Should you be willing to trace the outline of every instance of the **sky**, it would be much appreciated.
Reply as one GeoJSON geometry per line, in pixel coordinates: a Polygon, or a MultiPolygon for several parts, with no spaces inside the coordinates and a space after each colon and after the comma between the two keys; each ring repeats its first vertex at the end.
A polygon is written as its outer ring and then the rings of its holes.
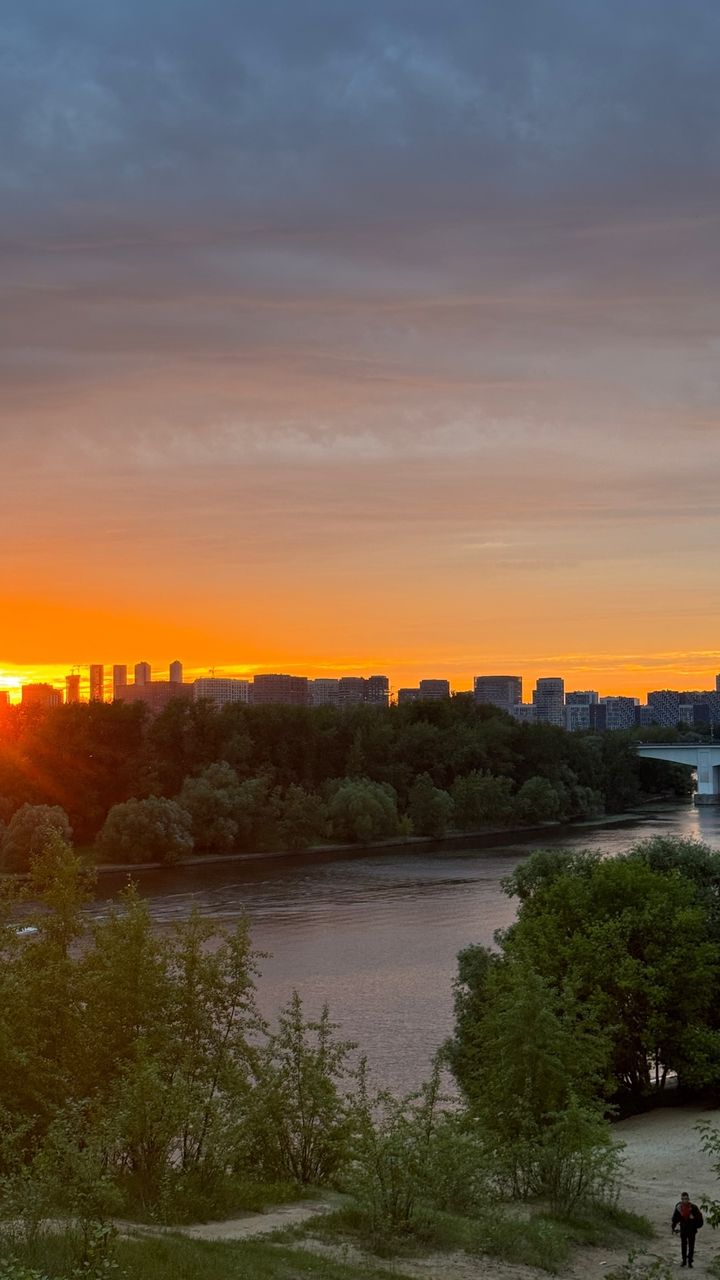
{"type": "Polygon", "coordinates": [[[176,656],[193,672],[389,673],[394,687],[437,675],[468,688],[475,673],[522,673],[527,701],[537,675],[565,675],[567,686],[639,695],[654,687],[709,687],[720,668],[720,599],[718,588],[720,437],[720,6],[709,0],[247,0],[5,0],[0,38],[0,684],[64,673],[74,664],[150,661],[160,674],[176,656]]]}

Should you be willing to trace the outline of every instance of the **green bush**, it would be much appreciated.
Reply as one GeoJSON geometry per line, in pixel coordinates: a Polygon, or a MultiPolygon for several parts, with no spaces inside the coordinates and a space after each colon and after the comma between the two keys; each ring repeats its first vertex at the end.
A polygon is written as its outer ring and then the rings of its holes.
{"type": "Polygon", "coordinates": [[[358,1127],[347,1184],[365,1215],[372,1236],[417,1231],[426,1209],[476,1209],[491,1196],[491,1178],[480,1139],[464,1117],[450,1111],[441,1095],[438,1066],[421,1091],[398,1099],[384,1091],[370,1098],[362,1081],[358,1109],[358,1127]]]}
{"type": "Polygon", "coordinates": [[[278,1030],[270,1035],[254,1056],[255,1083],[241,1140],[242,1153],[238,1158],[238,1167],[254,1168],[263,1178],[295,1181],[302,1185],[317,1185],[330,1181],[345,1162],[355,1120],[353,1102],[343,1086],[355,1078],[349,1059],[355,1044],[337,1038],[326,1006],[318,1020],[306,1020],[298,992],[294,992],[288,1005],[280,1012],[278,1030]]]}
{"type": "Polygon", "coordinates": [[[143,862],[154,861],[172,863],[192,852],[194,845],[190,815],[175,801],[163,797],[151,796],[143,800],[132,799],[112,807],[97,840],[97,851],[105,861],[143,862]]]}

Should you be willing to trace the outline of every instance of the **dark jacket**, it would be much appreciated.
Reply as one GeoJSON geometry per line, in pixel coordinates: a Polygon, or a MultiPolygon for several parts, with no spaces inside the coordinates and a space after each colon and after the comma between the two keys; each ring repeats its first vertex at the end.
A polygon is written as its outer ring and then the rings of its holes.
{"type": "Polygon", "coordinates": [[[681,1214],[680,1207],[680,1201],[676,1204],[672,1219],[672,1226],[673,1230],[679,1225],[682,1232],[690,1231],[694,1232],[703,1226],[703,1216],[698,1206],[691,1202],[690,1205],[690,1216],[686,1218],[681,1214]]]}

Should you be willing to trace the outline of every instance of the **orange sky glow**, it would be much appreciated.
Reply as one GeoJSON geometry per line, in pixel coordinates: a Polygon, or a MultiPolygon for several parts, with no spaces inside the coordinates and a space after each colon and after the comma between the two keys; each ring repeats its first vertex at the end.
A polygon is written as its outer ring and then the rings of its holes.
{"type": "Polygon", "coordinates": [[[226,0],[181,6],[171,23],[158,0],[94,6],[83,0],[63,58],[49,9],[12,3],[14,37],[0,99],[9,138],[0,243],[0,424],[4,491],[0,512],[0,688],[42,678],[61,685],[73,665],[149,662],[160,676],[179,657],[188,678],[203,673],[389,674],[393,689],[435,676],[467,690],[478,673],[522,674],[526,701],[538,676],[563,675],[567,686],[644,697],[651,688],[713,688],[720,665],[720,594],[718,584],[720,437],[718,156],[713,118],[720,11],[700,0],[689,24],[682,5],[630,6],[612,0],[580,6],[521,0],[515,6],[458,4],[457,23],[445,22],[437,3],[344,5],[317,0],[314,24],[293,4],[250,6],[242,21],[226,0]]]}

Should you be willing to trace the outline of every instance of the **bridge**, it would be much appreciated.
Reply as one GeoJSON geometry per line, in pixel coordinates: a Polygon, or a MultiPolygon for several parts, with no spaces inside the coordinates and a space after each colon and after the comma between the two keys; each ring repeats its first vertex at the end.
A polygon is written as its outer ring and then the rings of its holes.
{"type": "Polygon", "coordinates": [[[695,804],[699,805],[720,803],[720,744],[654,743],[650,744],[638,744],[637,751],[642,758],[661,760],[687,765],[697,770],[697,790],[694,797],[695,804]]]}

